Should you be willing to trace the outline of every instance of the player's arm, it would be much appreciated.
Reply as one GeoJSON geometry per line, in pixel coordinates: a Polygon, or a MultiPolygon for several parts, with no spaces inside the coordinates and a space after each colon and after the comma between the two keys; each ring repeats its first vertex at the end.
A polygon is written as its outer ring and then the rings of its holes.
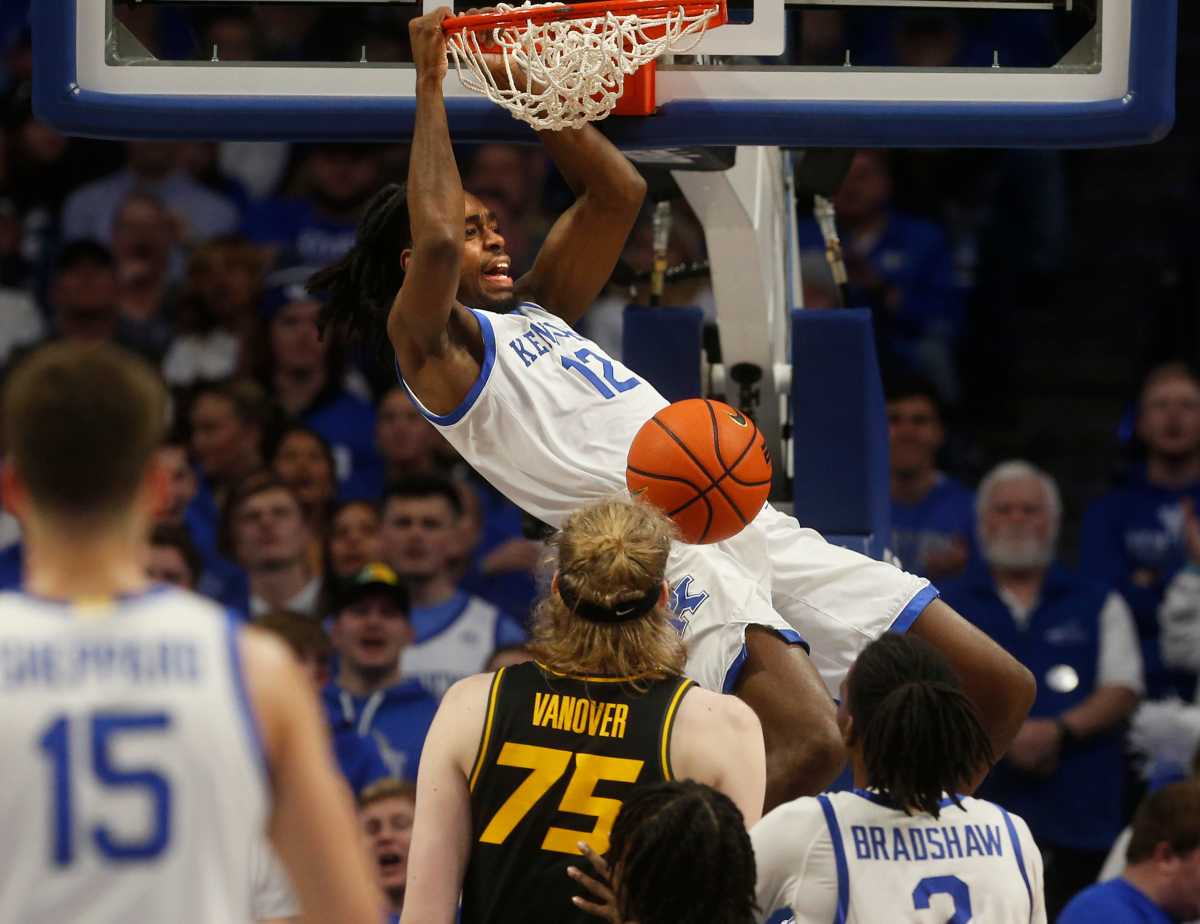
{"type": "Polygon", "coordinates": [[[715,693],[699,688],[692,688],[686,694],[679,707],[671,740],[671,763],[676,778],[691,779],[710,785],[730,798],[742,813],[747,829],[757,823],[762,814],[766,782],[766,768],[762,729],[757,717],[747,705],[735,697],[715,693]]]}
{"type": "MultiPolygon", "coordinates": [[[[985,634],[967,621],[941,599],[934,599],[922,611],[909,630],[941,651],[953,665],[967,694],[975,704],[992,744],[993,757],[996,761],[1005,754],[1028,714],[1036,694],[1036,684],[1032,673],[985,634]]],[[[977,784],[990,768],[980,768],[977,784]]]]}
{"type": "Polygon", "coordinates": [[[541,142],[577,198],[574,204],[555,221],[529,272],[516,282],[517,297],[533,300],[571,325],[577,322],[594,302],[610,276],[636,220],[645,196],[646,183],[627,158],[592,125],[577,129],[539,132],[541,142]]]}
{"type": "Polygon", "coordinates": [[[465,205],[462,184],[450,140],[442,86],[447,69],[446,45],[441,22],[450,11],[443,7],[409,22],[409,30],[416,70],[416,109],[407,185],[407,199],[412,237],[411,248],[396,257],[404,262],[405,278],[388,316],[388,335],[406,376],[414,376],[427,358],[442,355],[448,343],[447,326],[459,284],[463,245],[465,205]]]}
{"type": "Polygon", "coordinates": [[[454,924],[458,912],[459,898],[471,848],[471,814],[468,778],[481,738],[492,674],[480,674],[455,683],[444,696],[425,741],[418,775],[416,805],[401,924],[454,924]]]}
{"type": "Polygon", "coordinates": [[[259,720],[273,784],[274,803],[270,829],[271,839],[294,883],[306,921],[341,921],[345,924],[378,924],[383,903],[361,844],[350,794],[335,766],[332,746],[309,682],[289,652],[278,641],[255,631],[244,632],[240,643],[250,697],[259,720]]]}

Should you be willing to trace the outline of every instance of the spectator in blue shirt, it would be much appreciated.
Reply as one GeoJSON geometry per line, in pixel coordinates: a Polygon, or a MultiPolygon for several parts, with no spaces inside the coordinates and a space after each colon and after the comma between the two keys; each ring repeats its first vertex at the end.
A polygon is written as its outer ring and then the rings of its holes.
{"type": "Polygon", "coordinates": [[[179,241],[201,240],[236,229],[239,219],[237,209],[231,201],[202,186],[181,169],[182,146],[175,142],[153,141],[132,141],[126,147],[128,158],[126,166],[114,173],[78,189],[65,202],[62,217],[62,236],[65,241],[89,238],[111,242],[115,216],[121,203],[135,190],[157,197],[172,213],[180,228],[179,241]]]}
{"type": "Polygon", "coordinates": [[[1057,920],[1057,924],[1173,924],[1200,918],[1200,782],[1190,781],[1167,786],[1149,795],[1140,807],[1134,820],[1127,855],[1128,864],[1122,877],[1087,888],[1069,903],[1057,920]]]}
{"type": "Polygon", "coordinates": [[[1054,561],[1061,509],[1057,487],[1050,477],[1026,462],[1010,461],[995,467],[981,482],[978,493],[979,538],[982,561],[962,578],[942,586],[943,598],[1030,669],[1039,683],[1031,714],[978,793],[1025,818],[1044,855],[1047,909],[1052,917],[1074,893],[1095,879],[1110,846],[1120,832],[1123,771],[1121,725],[1129,717],[1143,691],[1142,667],[1132,618],[1124,601],[1111,588],[1074,575],[1054,561]]]}
{"type": "MultiPolygon", "coordinates": [[[[319,693],[328,681],[332,646],[319,621],[284,610],[276,610],[261,616],[255,623],[259,628],[275,633],[288,644],[313,684],[314,692],[319,693]]],[[[333,722],[331,736],[337,763],[352,792],[357,796],[389,776],[389,771],[378,744],[373,737],[359,734],[351,721],[333,722]]]]}
{"type": "MultiPolygon", "coordinates": [[[[301,422],[329,442],[336,464],[341,498],[377,498],[382,486],[383,468],[375,447],[375,410],[363,394],[352,392],[342,340],[331,330],[323,338],[317,328],[321,305],[307,293],[300,282],[284,282],[268,290],[261,305],[261,320],[254,351],[254,377],[273,395],[289,420],[301,422]]],[[[358,391],[367,391],[364,383],[358,391]]]]}
{"type": "Polygon", "coordinates": [[[312,146],[304,160],[302,171],[306,194],[304,198],[273,198],[250,208],[242,227],[243,233],[254,242],[266,246],[275,256],[278,265],[322,266],[339,260],[353,245],[362,207],[379,186],[383,177],[379,149],[368,145],[331,144],[312,146]]]}
{"type": "Polygon", "coordinates": [[[437,708],[437,702],[416,679],[401,679],[400,658],[412,635],[408,592],[394,571],[383,563],[372,563],[342,587],[336,597],[330,635],[338,658],[338,677],[322,691],[328,718],[334,729],[348,722],[362,735],[369,735],[377,741],[391,776],[415,781],[424,740],[437,708]]]}
{"type": "Polygon", "coordinates": [[[461,678],[481,672],[495,649],[523,643],[527,635],[519,623],[490,603],[458,588],[448,566],[463,509],[461,498],[453,482],[434,476],[413,476],[390,486],[382,507],[380,535],[383,556],[407,586],[413,602],[412,617],[414,644],[406,650],[401,664],[404,675],[418,678],[432,694],[440,698],[448,687],[461,678]]]}
{"type": "Polygon", "coordinates": [[[886,407],[889,425],[892,517],[893,534],[892,549],[906,569],[935,581],[955,577],[963,571],[973,551],[975,528],[974,497],[969,489],[937,469],[937,456],[945,441],[940,403],[933,386],[913,378],[892,383],[889,387],[886,407]]]}
{"type": "MultiPolygon", "coordinates": [[[[847,271],[850,305],[873,308],[884,366],[921,374],[935,382],[943,398],[951,402],[957,399],[959,384],[953,354],[964,323],[963,295],[956,280],[952,254],[943,230],[932,222],[897,211],[892,205],[893,179],[888,155],[881,151],[860,151],[855,157],[844,182],[834,198],[847,271]]],[[[815,224],[806,222],[801,229],[801,247],[824,248],[815,224]]]]}
{"type": "Polygon", "coordinates": [[[1097,579],[1114,585],[1128,601],[1136,618],[1146,671],[1148,692],[1153,699],[1175,694],[1189,698],[1195,675],[1167,671],[1159,650],[1159,611],[1168,584],[1186,562],[1184,500],[1200,505],[1200,379],[1183,363],[1171,363],[1156,368],[1147,377],[1140,396],[1136,429],[1146,452],[1145,463],[1124,484],[1096,501],[1087,511],[1082,524],[1080,556],[1082,570],[1097,579]]]}

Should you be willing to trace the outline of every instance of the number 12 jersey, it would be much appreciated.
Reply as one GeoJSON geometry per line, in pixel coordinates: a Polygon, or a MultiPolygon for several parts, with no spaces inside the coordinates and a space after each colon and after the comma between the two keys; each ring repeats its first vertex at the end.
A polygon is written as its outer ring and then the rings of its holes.
{"type": "Polygon", "coordinates": [[[580,863],[580,840],[602,855],[607,851],[610,831],[622,804],[636,785],[672,779],[670,741],[675,714],[692,681],[679,677],[633,683],[629,678],[559,676],[534,661],[498,671],[492,683],[478,756],[470,779],[473,844],[463,889],[462,924],[580,924],[596,920],[575,907],[569,900],[581,890],[566,874],[567,866],[580,863]]]}

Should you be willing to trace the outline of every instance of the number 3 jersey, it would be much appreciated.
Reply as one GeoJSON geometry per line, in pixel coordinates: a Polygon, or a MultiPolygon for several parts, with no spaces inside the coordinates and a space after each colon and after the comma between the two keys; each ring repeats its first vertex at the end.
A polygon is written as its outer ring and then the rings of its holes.
{"type": "Polygon", "coordinates": [[[498,671],[492,684],[478,756],[470,779],[473,844],[463,889],[462,924],[558,924],[595,922],[570,902],[582,889],[565,874],[569,865],[589,866],[576,845],[583,840],[601,855],[607,851],[610,831],[622,804],[636,785],[671,780],[670,737],[676,710],[693,682],[681,677],[638,682],[635,688],[627,678],[579,678],[555,674],[534,661],[498,671]]]}
{"type": "Polygon", "coordinates": [[[964,796],[958,805],[944,798],[937,819],[927,814],[910,815],[887,804],[878,792],[862,789],[796,800],[770,811],[751,831],[757,871],[757,900],[763,919],[782,908],[791,909],[793,924],[968,924],[1046,924],[1041,856],[1024,821],[992,803],[964,796]]]}
{"type": "Polygon", "coordinates": [[[170,921],[179,924],[241,924],[250,917],[250,847],[262,839],[269,802],[262,753],[241,675],[236,627],[221,609],[193,595],[165,587],[105,603],[70,604],[14,593],[0,594],[0,775],[0,825],[0,923],[41,924],[170,921]]]}

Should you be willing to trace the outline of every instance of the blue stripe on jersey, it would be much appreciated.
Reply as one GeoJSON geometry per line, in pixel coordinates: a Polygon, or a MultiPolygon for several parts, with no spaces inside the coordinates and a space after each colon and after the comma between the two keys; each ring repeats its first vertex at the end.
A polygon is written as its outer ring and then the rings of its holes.
{"type": "Polygon", "coordinates": [[[1015,858],[1030,900],[1030,911],[1032,920],[1033,907],[1032,888],[1027,873],[1020,841],[1010,814],[1002,806],[996,806],[1002,815],[1013,845],[1015,858]]]}
{"type": "Polygon", "coordinates": [[[227,609],[226,632],[230,667],[235,696],[242,715],[242,723],[246,732],[249,746],[254,755],[254,759],[263,774],[264,782],[269,782],[269,769],[259,724],[251,703],[246,685],[239,642],[240,628],[243,621],[235,611],[227,609]]]}
{"type": "Polygon", "coordinates": [[[458,423],[471,409],[485,385],[490,375],[496,359],[495,337],[491,322],[484,313],[468,308],[476,318],[480,326],[484,347],[484,355],[479,375],[464,399],[453,411],[446,415],[437,415],[427,410],[408,386],[397,363],[396,366],[397,378],[419,411],[434,424],[445,427],[458,423]]]}
{"type": "Polygon", "coordinates": [[[843,841],[833,805],[826,796],[821,795],[817,797],[829,828],[835,859],[838,894],[837,909],[833,924],[846,924],[849,900],[848,869],[843,841]]]}
{"type": "MultiPolygon", "coordinates": [[[[736,657],[727,670],[722,686],[722,693],[728,694],[732,693],[748,656],[748,649],[744,641],[736,657]]],[[[810,652],[810,646],[798,633],[790,629],[780,629],[772,627],[763,627],[768,628],[790,645],[800,645],[806,652],[810,652]]]]}
{"type": "Polygon", "coordinates": [[[888,631],[900,634],[906,633],[924,609],[941,594],[934,585],[930,584],[923,588],[913,597],[900,613],[889,628],[888,631]]]}

